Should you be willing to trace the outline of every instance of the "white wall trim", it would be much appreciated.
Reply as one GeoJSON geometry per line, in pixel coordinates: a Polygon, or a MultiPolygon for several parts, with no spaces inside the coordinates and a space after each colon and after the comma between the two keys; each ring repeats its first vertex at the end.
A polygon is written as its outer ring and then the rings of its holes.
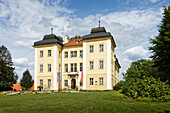
{"type": "Polygon", "coordinates": [[[86,42],[83,42],[83,90],[86,90],[86,42]]]}
{"type": "Polygon", "coordinates": [[[60,89],[59,88],[59,82],[57,82],[57,74],[59,71],[59,51],[57,45],[56,48],[56,53],[57,57],[56,62],[56,90],[60,89]]]}
{"type": "Polygon", "coordinates": [[[111,90],[112,89],[111,85],[112,87],[111,82],[111,40],[109,39],[107,39],[107,90],[111,90]]]}
{"type": "Polygon", "coordinates": [[[35,59],[34,72],[34,90],[37,90],[37,48],[35,48],[35,59]]]}
{"type": "Polygon", "coordinates": [[[57,79],[56,75],[57,77],[56,70],[56,50],[57,46],[55,44],[54,49],[54,55],[53,66],[54,64],[53,68],[54,72],[53,73],[53,90],[57,90],[56,87],[56,81],[57,81],[56,77],[57,79]]]}
{"type": "Polygon", "coordinates": [[[63,91],[64,82],[63,77],[63,75],[65,70],[64,65],[64,51],[62,49],[62,64],[61,62],[62,68],[62,72],[61,73],[62,79],[61,83],[62,81],[62,87],[61,85],[63,91]]]}

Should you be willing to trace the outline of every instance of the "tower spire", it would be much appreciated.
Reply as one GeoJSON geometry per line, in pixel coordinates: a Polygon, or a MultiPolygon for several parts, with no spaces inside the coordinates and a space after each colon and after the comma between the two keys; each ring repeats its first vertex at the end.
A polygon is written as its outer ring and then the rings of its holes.
{"type": "Polygon", "coordinates": [[[53,28],[51,28],[51,34],[53,34],[53,28]]]}
{"type": "Polygon", "coordinates": [[[99,28],[100,26],[100,16],[99,18],[99,28]]]}

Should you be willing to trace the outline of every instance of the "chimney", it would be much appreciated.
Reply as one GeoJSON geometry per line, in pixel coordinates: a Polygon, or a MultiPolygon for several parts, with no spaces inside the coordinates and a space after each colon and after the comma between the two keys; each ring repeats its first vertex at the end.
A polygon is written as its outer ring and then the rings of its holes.
{"type": "Polygon", "coordinates": [[[67,34],[65,37],[65,43],[68,43],[70,39],[70,38],[67,34]]]}

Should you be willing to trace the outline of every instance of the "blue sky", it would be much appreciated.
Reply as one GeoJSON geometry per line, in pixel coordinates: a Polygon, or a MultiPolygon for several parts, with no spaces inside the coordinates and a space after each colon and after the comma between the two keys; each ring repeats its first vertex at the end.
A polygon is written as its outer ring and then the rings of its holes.
{"type": "Polygon", "coordinates": [[[98,21],[99,15],[101,18],[101,26],[104,26],[109,33],[110,31],[114,38],[117,45],[115,52],[119,60],[121,66],[120,75],[120,79],[122,79],[121,73],[126,71],[131,62],[141,59],[148,59],[151,54],[148,50],[149,45],[149,38],[152,38],[157,35],[157,25],[160,24],[162,16],[162,6],[170,5],[168,0],[0,0],[0,45],[5,45],[11,52],[15,68],[20,80],[24,71],[28,68],[33,76],[34,74],[34,49],[32,46],[35,41],[42,39],[44,35],[50,33],[50,28],[53,27],[54,29],[54,33],[58,36],[66,37],[64,35],[68,35],[71,37],[78,35],[82,36],[90,33],[91,28],[98,27],[98,21]]]}

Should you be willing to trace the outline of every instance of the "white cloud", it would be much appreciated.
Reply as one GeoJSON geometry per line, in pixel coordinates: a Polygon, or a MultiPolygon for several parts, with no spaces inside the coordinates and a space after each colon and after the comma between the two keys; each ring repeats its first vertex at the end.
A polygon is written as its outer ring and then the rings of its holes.
{"type": "Polygon", "coordinates": [[[26,58],[21,58],[15,59],[14,57],[13,61],[15,65],[19,65],[24,64],[29,60],[26,58]]]}
{"type": "Polygon", "coordinates": [[[137,46],[132,48],[126,50],[126,51],[123,52],[123,55],[127,55],[130,60],[135,60],[143,58],[146,58],[146,56],[148,52],[148,50],[146,50],[141,46],[137,46]]]}

